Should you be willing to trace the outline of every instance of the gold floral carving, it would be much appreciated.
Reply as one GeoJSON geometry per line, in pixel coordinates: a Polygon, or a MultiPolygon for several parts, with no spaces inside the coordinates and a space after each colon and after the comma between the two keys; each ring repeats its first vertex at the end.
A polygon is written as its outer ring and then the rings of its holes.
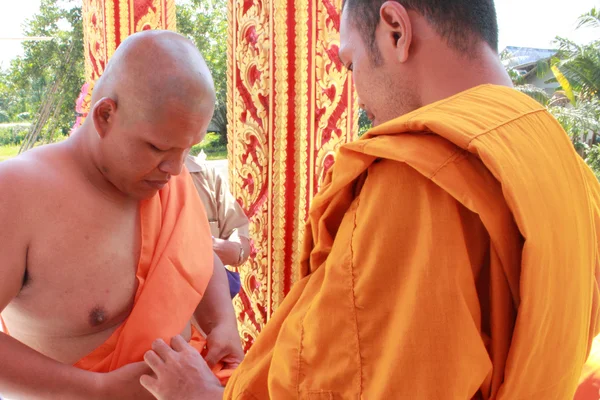
{"type": "Polygon", "coordinates": [[[139,18],[137,23],[135,27],[135,32],[139,32],[144,30],[155,29],[159,29],[163,28],[161,21],[161,9],[162,9],[160,0],[152,0],[151,4],[148,8],[145,14],[139,18]]]}
{"type": "Polygon", "coordinates": [[[310,171],[308,167],[310,134],[308,114],[310,105],[309,92],[309,78],[313,75],[309,73],[309,53],[315,47],[307,41],[309,24],[309,5],[308,0],[296,0],[295,30],[296,34],[295,43],[296,48],[295,59],[295,78],[296,86],[294,103],[296,111],[295,118],[295,158],[296,162],[295,171],[295,197],[297,201],[293,223],[292,262],[290,268],[292,284],[296,282],[299,277],[299,260],[302,240],[304,236],[305,224],[308,212],[307,198],[309,189],[310,171]]]}
{"type": "Polygon", "coordinates": [[[84,37],[85,59],[85,71],[86,81],[92,81],[98,78],[103,72],[106,60],[106,45],[104,37],[105,20],[104,13],[104,0],[91,0],[83,3],[82,14],[85,33],[84,37]]]}
{"type": "MultiPolygon", "coordinates": [[[[108,1],[119,2],[119,33],[120,31],[119,40],[119,44],[124,40],[132,33],[133,25],[132,21],[133,17],[134,3],[133,5],[134,0],[106,0],[108,1]]],[[[112,56],[112,54],[109,55],[112,56]]]]}
{"type": "Polygon", "coordinates": [[[176,5],[174,0],[168,1],[170,0],[165,0],[167,4],[166,5],[166,18],[165,29],[169,29],[174,31],[178,30],[176,28],[176,5]]]}
{"type": "MultiPolygon", "coordinates": [[[[106,26],[105,30],[106,32],[106,45],[105,62],[107,63],[110,58],[114,53],[116,49],[117,45],[117,37],[115,15],[115,2],[108,0],[104,0],[105,4],[106,16],[106,26]]],[[[96,79],[102,74],[97,77],[96,79]]]]}
{"type": "MultiPolygon", "coordinates": [[[[354,139],[354,132],[348,132],[349,125],[347,121],[355,119],[353,110],[354,100],[351,100],[353,92],[351,78],[337,57],[339,46],[339,16],[338,11],[341,7],[341,0],[322,0],[317,3],[317,37],[315,62],[316,76],[316,91],[315,110],[318,121],[315,140],[315,147],[317,151],[315,163],[315,177],[321,183],[325,173],[325,169],[330,166],[330,160],[342,144],[354,139]],[[349,105],[341,111],[339,104],[344,100],[349,105]],[[348,99],[342,96],[345,88],[350,95],[348,99]]],[[[315,192],[319,190],[317,185],[315,192]]]]}
{"type": "Polygon", "coordinates": [[[245,344],[245,349],[249,347],[268,318],[267,312],[270,308],[269,301],[269,276],[271,255],[270,220],[269,166],[271,154],[269,142],[271,119],[271,97],[270,32],[269,27],[270,3],[256,0],[230,2],[228,10],[230,23],[229,31],[228,50],[233,56],[228,60],[228,88],[230,96],[228,100],[229,144],[228,144],[231,185],[235,197],[240,201],[250,218],[250,231],[252,239],[252,258],[240,269],[242,281],[242,292],[234,302],[236,309],[241,336],[245,344]]]}
{"type": "Polygon", "coordinates": [[[284,289],[285,269],[285,231],[286,219],[285,214],[286,198],[292,198],[291,194],[287,194],[285,189],[288,130],[288,49],[287,42],[288,38],[287,31],[287,1],[275,1],[272,10],[274,27],[273,38],[275,45],[274,61],[276,62],[274,91],[275,105],[274,126],[272,134],[273,142],[272,182],[273,216],[273,249],[271,273],[272,275],[271,311],[274,312],[285,297],[284,289]]]}

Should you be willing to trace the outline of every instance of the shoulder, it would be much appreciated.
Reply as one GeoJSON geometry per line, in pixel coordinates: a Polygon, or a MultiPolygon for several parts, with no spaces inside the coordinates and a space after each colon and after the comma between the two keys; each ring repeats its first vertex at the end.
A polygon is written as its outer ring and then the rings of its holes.
{"type": "Polygon", "coordinates": [[[414,213],[449,206],[457,201],[430,178],[404,162],[384,159],[373,163],[369,168],[365,178],[358,188],[359,192],[359,209],[374,217],[375,215],[384,216],[393,220],[410,218],[414,217],[414,213]]]}
{"type": "Polygon", "coordinates": [[[188,155],[185,160],[185,165],[190,173],[197,173],[201,174],[206,175],[212,171],[214,171],[214,169],[210,167],[207,163],[199,160],[195,156],[188,155]]]}
{"type": "Polygon", "coordinates": [[[36,180],[36,175],[43,170],[43,164],[36,160],[37,159],[28,154],[24,154],[15,158],[4,161],[0,163],[0,190],[2,201],[6,201],[15,196],[20,197],[24,190],[30,187],[31,183],[36,180]],[[12,196],[5,196],[9,194],[12,196]]]}
{"type": "Polygon", "coordinates": [[[37,195],[35,188],[36,172],[36,165],[30,157],[20,156],[16,158],[4,161],[0,163],[0,226],[11,231],[16,235],[24,229],[26,224],[22,223],[27,214],[27,210],[31,210],[32,203],[33,199],[40,199],[41,196],[37,195]]]}
{"type": "Polygon", "coordinates": [[[382,189],[393,193],[398,192],[405,192],[413,186],[427,185],[431,183],[431,180],[405,162],[386,159],[379,159],[368,168],[368,172],[365,183],[367,185],[379,187],[382,189]]]}
{"type": "Polygon", "coordinates": [[[61,174],[57,173],[64,165],[64,158],[56,147],[48,146],[43,147],[29,151],[14,158],[0,162],[0,206],[11,205],[19,205],[20,208],[29,203],[45,197],[42,193],[52,189],[52,182],[56,182],[61,174]]]}

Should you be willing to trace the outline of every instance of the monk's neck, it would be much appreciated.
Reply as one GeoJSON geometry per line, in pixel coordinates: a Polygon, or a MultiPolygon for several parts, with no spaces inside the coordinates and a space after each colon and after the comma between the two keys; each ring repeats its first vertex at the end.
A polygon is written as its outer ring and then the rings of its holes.
{"type": "Polygon", "coordinates": [[[456,54],[449,48],[445,54],[438,53],[431,56],[432,68],[427,71],[428,79],[422,78],[425,83],[422,88],[421,96],[422,104],[427,105],[444,99],[481,85],[490,84],[512,87],[512,83],[496,52],[485,46],[479,53],[478,57],[470,58],[462,57],[456,54]]]}
{"type": "Polygon", "coordinates": [[[72,156],[75,163],[86,179],[98,192],[102,196],[111,201],[121,204],[137,203],[137,201],[126,195],[115,187],[106,177],[103,173],[97,159],[96,155],[92,149],[91,140],[90,136],[92,132],[87,131],[87,126],[84,125],[71,135],[67,143],[67,150],[72,156]]]}

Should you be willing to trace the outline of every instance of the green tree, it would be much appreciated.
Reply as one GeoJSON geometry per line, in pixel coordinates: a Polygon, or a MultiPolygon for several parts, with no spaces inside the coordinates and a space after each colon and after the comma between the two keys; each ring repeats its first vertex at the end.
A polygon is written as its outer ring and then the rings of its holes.
{"type": "MultiPolygon", "coordinates": [[[[0,122],[12,122],[35,121],[39,114],[40,108],[55,81],[61,79],[57,95],[60,101],[60,108],[56,114],[51,114],[47,127],[55,127],[59,133],[67,134],[75,121],[75,102],[84,81],[84,59],[83,30],[80,0],[41,0],[40,11],[24,23],[24,35],[53,37],[50,41],[23,42],[24,55],[13,60],[7,71],[0,71],[0,122]]],[[[213,75],[217,97],[217,105],[212,125],[216,127],[222,142],[226,143],[227,55],[226,49],[227,33],[227,0],[187,0],[177,4],[177,23],[179,32],[192,39],[204,56],[213,75]]]]}
{"type": "Polygon", "coordinates": [[[213,129],[219,136],[221,145],[227,142],[227,116],[226,112],[227,96],[227,30],[228,26],[227,15],[227,0],[188,0],[177,4],[177,30],[192,40],[203,55],[212,74],[215,85],[216,95],[216,102],[215,113],[212,123],[213,129]]]}
{"type": "MultiPolygon", "coordinates": [[[[556,117],[570,137],[578,153],[582,155],[593,170],[600,178],[600,148],[596,143],[597,135],[600,131],[600,40],[595,40],[585,45],[579,45],[565,38],[557,37],[555,41],[558,49],[556,55],[550,59],[539,62],[536,67],[538,76],[544,76],[550,67],[554,75],[555,80],[562,87],[554,93],[547,93],[542,89],[524,83],[520,75],[514,70],[508,67],[508,72],[515,85],[516,89],[528,95],[543,104],[556,117]],[[587,143],[590,133],[592,134],[591,146],[587,143]]],[[[598,29],[600,25],[599,11],[595,8],[579,17],[578,22],[578,28],[587,27],[598,29]]]]}
{"type": "Polygon", "coordinates": [[[24,55],[12,61],[8,71],[0,75],[0,101],[10,121],[16,122],[23,119],[36,120],[43,101],[49,94],[49,89],[55,81],[59,81],[55,105],[60,107],[52,114],[47,126],[54,129],[52,133],[67,134],[75,121],[74,104],[84,80],[83,30],[80,0],[64,0],[58,4],[53,0],[41,0],[40,11],[24,23],[24,36],[44,36],[54,38],[47,41],[28,41],[23,43],[24,55]]]}
{"type": "MultiPolygon", "coordinates": [[[[592,146],[595,145],[597,135],[600,131],[600,38],[585,45],[579,45],[567,39],[558,37],[556,41],[559,49],[557,55],[551,62],[552,70],[565,95],[569,100],[571,106],[556,106],[550,105],[549,109],[559,121],[570,135],[576,148],[586,159],[594,169],[600,166],[595,155],[588,154],[590,150],[586,141],[589,133],[593,133],[592,146]]],[[[578,18],[578,28],[586,27],[600,29],[600,20],[597,8],[591,10],[578,18]]],[[[595,173],[600,174],[600,168],[595,173]]]]}
{"type": "Polygon", "coordinates": [[[361,108],[358,113],[359,118],[358,121],[358,125],[359,129],[358,136],[360,137],[370,129],[371,129],[372,125],[372,124],[367,115],[366,111],[365,111],[361,108]]]}

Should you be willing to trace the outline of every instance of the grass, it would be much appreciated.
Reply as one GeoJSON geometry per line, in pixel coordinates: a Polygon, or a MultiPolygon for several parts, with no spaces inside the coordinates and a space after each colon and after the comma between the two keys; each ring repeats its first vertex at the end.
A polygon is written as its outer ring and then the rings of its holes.
{"type": "Polygon", "coordinates": [[[219,142],[219,136],[214,133],[208,133],[203,141],[199,144],[195,146],[191,149],[190,153],[195,156],[199,154],[202,149],[207,156],[207,160],[221,160],[227,158],[227,145],[219,142]]]}
{"type": "Polygon", "coordinates": [[[17,156],[19,151],[20,145],[7,145],[5,146],[0,146],[0,162],[13,157],[17,156]]]}

